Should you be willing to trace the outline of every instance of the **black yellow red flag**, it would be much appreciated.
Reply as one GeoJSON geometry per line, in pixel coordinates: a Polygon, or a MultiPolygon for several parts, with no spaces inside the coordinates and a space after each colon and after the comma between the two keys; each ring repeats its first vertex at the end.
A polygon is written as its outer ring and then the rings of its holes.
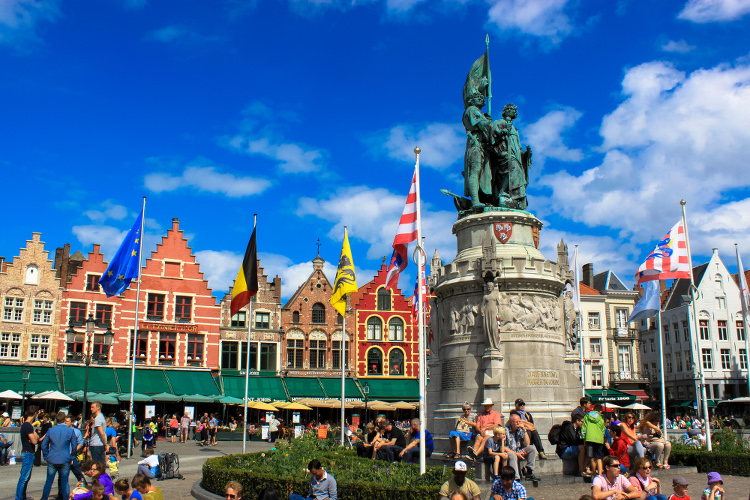
{"type": "Polygon", "coordinates": [[[251,299],[258,291],[257,261],[256,230],[255,227],[247,247],[242,264],[240,268],[232,290],[232,296],[230,310],[233,317],[241,308],[250,303],[251,299]]]}

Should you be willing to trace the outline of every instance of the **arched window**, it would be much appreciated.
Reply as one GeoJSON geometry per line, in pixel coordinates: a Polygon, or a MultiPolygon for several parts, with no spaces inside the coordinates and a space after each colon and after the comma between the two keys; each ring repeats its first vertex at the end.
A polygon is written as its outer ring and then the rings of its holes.
{"type": "Polygon", "coordinates": [[[379,288],[377,295],[377,309],[381,311],[391,311],[391,295],[390,291],[383,288],[379,288]]]}
{"type": "Polygon", "coordinates": [[[368,319],[367,324],[367,340],[372,341],[382,341],[382,334],[383,324],[380,318],[375,316],[368,319]]]}
{"type": "Polygon", "coordinates": [[[292,322],[295,323],[299,323],[300,321],[300,315],[299,311],[293,311],[292,316],[292,322]]]}
{"type": "Polygon", "coordinates": [[[368,375],[382,375],[383,371],[382,362],[382,353],[379,349],[373,348],[368,351],[367,357],[368,371],[368,375]]]}
{"type": "Polygon", "coordinates": [[[38,268],[34,265],[28,265],[26,272],[26,276],[25,283],[34,285],[38,284],[38,268]]]}
{"type": "Polygon", "coordinates": [[[404,354],[402,350],[398,349],[392,349],[389,354],[389,374],[392,376],[404,376],[404,354]]]}
{"type": "Polygon", "coordinates": [[[403,321],[399,318],[393,317],[389,322],[389,331],[388,340],[392,342],[400,342],[404,341],[404,325],[403,321]]]}
{"type": "Polygon", "coordinates": [[[312,323],[325,323],[325,306],[320,303],[315,303],[312,307],[312,323]]]}

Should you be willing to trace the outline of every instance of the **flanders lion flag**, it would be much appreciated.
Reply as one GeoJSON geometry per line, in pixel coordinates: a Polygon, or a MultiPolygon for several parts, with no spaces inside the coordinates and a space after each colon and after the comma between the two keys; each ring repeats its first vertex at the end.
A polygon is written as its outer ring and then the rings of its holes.
{"type": "Polygon", "coordinates": [[[344,317],[346,310],[346,296],[356,291],[357,289],[356,279],[354,266],[346,229],[345,234],[342,251],[338,265],[334,286],[333,294],[331,297],[330,302],[339,313],[344,317]]]}
{"type": "Polygon", "coordinates": [[[230,315],[233,316],[243,307],[249,303],[251,298],[258,292],[257,264],[256,230],[255,227],[247,247],[242,264],[240,268],[232,290],[232,296],[230,310],[230,315]]]}

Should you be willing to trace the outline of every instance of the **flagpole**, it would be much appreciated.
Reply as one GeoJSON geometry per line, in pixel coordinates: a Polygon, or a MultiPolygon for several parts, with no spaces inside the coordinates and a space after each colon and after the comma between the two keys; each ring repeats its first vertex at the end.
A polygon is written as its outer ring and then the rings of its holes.
{"type": "Polygon", "coordinates": [[[705,377],[702,364],[702,353],[698,336],[698,330],[699,330],[695,308],[695,294],[696,286],[694,282],[692,259],[690,248],[688,228],[686,217],[685,200],[681,200],[680,203],[682,210],[682,216],[686,242],[686,248],[688,256],[690,276],[690,287],[689,289],[691,298],[690,305],[696,335],[695,336],[697,348],[698,362],[700,381],[701,398],[702,412],[704,417],[707,446],[708,451],[712,451],[711,432],[707,404],[705,377]]]}
{"type": "MultiPolygon", "coordinates": [[[[345,447],[345,438],[346,434],[345,423],[345,366],[346,366],[344,354],[345,354],[346,320],[346,304],[347,296],[344,294],[344,310],[345,314],[342,315],[342,329],[341,352],[341,428],[341,446],[345,447]]],[[[347,238],[347,225],[344,226],[345,236],[345,241],[347,238]]]]}
{"type": "Polygon", "coordinates": [[[661,382],[660,386],[662,403],[662,428],[664,432],[663,437],[668,440],[667,428],[666,423],[667,413],[666,408],[667,402],[666,400],[664,362],[663,345],[661,318],[661,301],[659,301],[659,309],[657,313],[657,324],[659,351],[659,362],[660,364],[661,382]]]}
{"type": "MultiPolygon", "coordinates": [[[[249,374],[250,368],[250,354],[251,350],[250,347],[252,327],[252,304],[254,296],[252,296],[248,306],[248,314],[247,319],[248,323],[247,344],[245,378],[244,400],[243,417],[244,426],[243,435],[243,444],[242,449],[243,454],[246,454],[247,431],[247,419],[248,397],[249,374]]],[[[257,225],[257,214],[254,214],[254,232],[257,225]]],[[[257,267],[257,262],[253,262],[252,265],[257,267]]]]}
{"type": "Polygon", "coordinates": [[[426,470],[426,448],[425,444],[426,416],[426,395],[425,391],[426,381],[426,363],[424,331],[422,273],[424,269],[425,257],[424,253],[421,226],[421,203],[419,163],[420,148],[416,147],[414,151],[416,158],[415,172],[416,184],[417,242],[417,272],[417,303],[418,325],[419,401],[419,418],[420,424],[419,439],[420,475],[425,474],[426,470]]]}
{"type": "Polygon", "coordinates": [[[141,264],[143,243],[143,233],[145,218],[145,214],[146,196],[143,197],[140,238],[140,243],[138,247],[138,276],[134,328],[134,339],[132,349],[130,394],[128,420],[129,429],[128,430],[128,458],[132,457],[133,426],[135,421],[133,413],[134,399],[134,390],[135,368],[137,352],[139,313],[139,304],[141,284],[141,272],[142,268],[141,264]]]}
{"type": "Polygon", "coordinates": [[[748,387],[750,390],[750,335],[748,335],[748,306],[750,306],[747,302],[746,290],[742,288],[747,285],[744,275],[744,270],[739,255],[737,242],[735,243],[738,271],[738,278],[742,308],[743,320],[743,325],[746,349],[746,360],[748,371],[748,387]]]}
{"type": "Polygon", "coordinates": [[[575,285],[574,295],[577,299],[576,310],[576,328],[578,336],[579,350],[580,367],[582,387],[582,397],[585,397],[585,379],[584,364],[583,343],[581,323],[581,318],[580,305],[581,301],[580,296],[580,284],[578,260],[578,245],[575,245],[574,253],[575,285]]]}

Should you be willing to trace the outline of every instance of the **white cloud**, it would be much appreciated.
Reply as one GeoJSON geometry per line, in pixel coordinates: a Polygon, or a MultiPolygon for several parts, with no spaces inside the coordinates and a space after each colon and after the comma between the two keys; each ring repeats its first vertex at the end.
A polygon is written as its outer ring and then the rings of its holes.
{"type": "Polygon", "coordinates": [[[628,70],[623,79],[623,102],[601,121],[603,159],[600,165],[578,173],[562,171],[543,177],[539,182],[553,192],[548,199],[541,197],[539,201],[569,219],[591,227],[602,226],[618,231],[623,240],[647,242],[663,235],[680,217],[679,199],[687,200],[693,254],[704,255],[715,245],[726,247],[733,241],[749,243],[750,219],[742,214],[750,205],[744,196],[736,197],[750,186],[746,160],[750,154],[750,137],[745,110],[750,109],[750,65],[746,62],[731,65],[725,64],[687,74],[677,70],[667,63],[658,61],[642,64],[628,70]]]}
{"type": "Polygon", "coordinates": [[[188,44],[193,44],[213,42],[220,39],[218,37],[208,36],[202,34],[194,29],[178,25],[171,25],[152,31],[145,36],[145,39],[155,41],[167,43],[188,44]]]}
{"type": "Polygon", "coordinates": [[[395,14],[408,12],[418,4],[425,0],[386,0],[386,7],[388,11],[395,14]]]}
{"type": "Polygon", "coordinates": [[[28,51],[33,46],[41,42],[37,29],[42,22],[54,22],[60,16],[59,5],[59,0],[1,0],[0,5],[0,45],[4,44],[11,45],[15,51],[20,52],[28,51]]]}
{"type": "Polygon", "coordinates": [[[162,172],[147,174],[144,179],[144,186],[155,193],[168,192],[183,188],[191,188],[203,192],[222,194],[233,198],[249,196],[261,193],[271,186],[271,182],[267,179],[252,177],[239,177],[232,174],[219,172],[214,166],[188,165],[181,174],[177,175],[162,172]]]}
{"type": "Polygon", "coordinates": [[[414,164],[415,160],[414,147],[419,146],[422,151],[420,155],[420,165],[438,170],[442,170],[462,160],[466,142],[466,138],[463,128],[460,124],[431,123],[417,126],[405,124],[398,125],[385,132],[370,137],[367,141],[373,151],[385,150],[390,158],[414,164]]]}
{"type": "Polygon", "coordinates": [[[108,219],[121,220],[125,218],[128,214],[127,208],[122,205],[116,204],[110,200],[106,200],[99,205],[98,209],[91,209],[84,212],[87,217],[94,222],[103,222],[108,219]]]}
{"type": "Polygon", "coordinates": [[[571,107],[566,107],[561,109],[551,111],[535,122],[523,128],[522,137],[533,147],[533,163],[535,167],[534,171],[537,176],[544,164],[545,158],[552,158],[568,162],[577,162],[583,159],[583,152],[579,149],[570,149],[564,144],[563,135],[567,130],[571,129],[583,114],[571,107]]]}
{"type": "Polygon", "coordinates": [[[564,11],[569,0],[494,0],[489,11],[489,21],[494,24],[502,31],[517,32],[526,35],[530,35],[545,39],[554,44],[558,43],[573,31],[573,27],[564,11]]]}
{"type": "Polygon", "coordinates": [[[678,18],[687,20],[698,23],[723,22],[736,20],[744,16],[750,12],[750,0],[689,0],[681,12],[679,13],[678,18]]]}
{"type": "Polygon", "coordinates": [[[224,293],[228,293],[233,282],[236,277],[243,258],[245,254],[239,254],[229,251],[204,250],[195,252],[196,261],[200,264],[200,269],[204,274],[204,278],[208,280],[209,286],[220,299],[224,293]]]}
{"type": "Polygon", "coordinates": [[[686,53],[690,52],[696,48],[695,46],[689,44],[683,39],[677,41],[671,40],[661,46],[661,50],[666,52],[677,53],[686,53]]]}

